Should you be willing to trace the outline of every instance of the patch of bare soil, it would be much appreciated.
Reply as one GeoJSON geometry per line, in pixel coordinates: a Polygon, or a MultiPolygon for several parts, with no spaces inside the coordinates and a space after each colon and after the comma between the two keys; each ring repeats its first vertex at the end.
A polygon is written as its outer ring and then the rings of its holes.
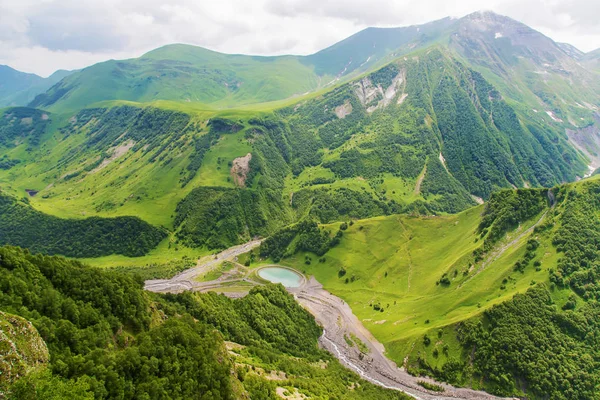
{"type": "Polygon", "coordinates": [[[344,104],[339,106],[335,108],[335,112],[336,116],[340,119],[344,118],[352,112],[353,108],[352,109],[352,104],[347,100],[344,104]]]}
{"type": "Polygon", "coordinates": [[[250,168],[249,164],[252,158],[252,154],[250,152],[245,156],[236,158],[233,161],[230,173],[236,185],[241,187],[245,187],[245,183],[249,172],[250,172],[250,168]]]}
{"type": "Polygon", "coordinates": [[[427,170],[427,166],[425,165],[423,170],[417,179],[414,192],[417,196],[418,195],[421,193],[421,186],[426,174],[427,170]]]}
{"type": "Polygon", "coordinates": [[[96,173],[103,169],[111,163],[124,155],[135,145],[135,141],[129,140],[120,145],[109,150],[112,155],[108,158],[104,159],[97,167],[90,172],[90,174],[96,173]]]}

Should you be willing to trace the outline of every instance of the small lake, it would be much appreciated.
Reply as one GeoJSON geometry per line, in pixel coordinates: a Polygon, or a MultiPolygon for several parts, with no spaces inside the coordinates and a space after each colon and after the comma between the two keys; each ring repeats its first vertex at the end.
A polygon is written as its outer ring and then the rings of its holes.
{"type": "Polygon", "coordinates": [[[291,270],[285,268],[273,267],[269,267],[258,270],[258,274],[261,278],[269,281],[275,283],[280,283],[287,287],[299,287],[302,283],[303,277],[297,273],[291,270]]]}

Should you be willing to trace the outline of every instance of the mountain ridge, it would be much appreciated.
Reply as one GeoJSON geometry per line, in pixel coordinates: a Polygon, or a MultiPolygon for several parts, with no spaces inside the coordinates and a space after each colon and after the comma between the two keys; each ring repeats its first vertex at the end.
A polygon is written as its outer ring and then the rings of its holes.
{"type": "Polygon", "coordinates": [[[6,65],[0,65],[0,108],[10,106],[24,106],[34,99],[37,95],[43,93],[66,76],[70,75],[74,71],[58,70],[46,78],[41,77],[35,74],[22,72],[6,65]]]}

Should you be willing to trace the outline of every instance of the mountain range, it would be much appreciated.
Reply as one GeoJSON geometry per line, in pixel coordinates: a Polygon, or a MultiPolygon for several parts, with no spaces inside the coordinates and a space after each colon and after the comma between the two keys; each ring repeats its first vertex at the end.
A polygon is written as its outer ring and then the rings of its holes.
{"type": "Polygon", "coordinates": [[[71,71],[61,70],[57,71],[47,78],[43,78],[37,75],[28,73],[24,73],[4,65],[0,65],[0,107],[15,106],[21,106],[26,105],[34,99],[38,95],[45,92],[51,87],[70,74],[71,71]]]}
{"type": "MultiPolygon", "coordinates": [[[[223,54],[199,47],[180,44],[164,46],[135,59],[106,61],[74,72],[59,71],[46,79],[0,67],[0,122],[0,243],[27,248],[32,252],[76,258],[91,265],[149,279],[166,278],[195,264],[197,258],[259,238],[268,238],[260,248],[241,257],[239,263],[280,263],[314,276],[349,305],[386,349],[391,358],[410,372],[501,395],[540,398],[593,398],[600,373],[595,364],[595,267],[598,262],[598,170],[600,166],[600,50],[585,54],[567,43],[558,43],[521,23],[491,12],[477,12],[461,18],[446,18],[422,25],[398,28],[369,28],[310,56],[256,56],[223,54]],[[519,351],[498,351],[511,345],[502,332],[513,335],[529,350],[527,362],[520,363],[519,351]],[[541,343],[516,326],[534,317],[541,343]],[[569,360],[568,347],[587,363],[583,373],[569,360]],[[554,348],[552,358],[539,353],[554,348]],[[556,367],[540,367],[545,359],[556,367]]],[[[208,305],[197,308],[185,298],[155,301],[172,317],[182,307],[194,316],[208,305]]],[[[8,249],[6,253],[38,264],[36,257],[8,249]]],[[[146,324],[135,333],[141,338],[151,325],[146,324]]],[[[287,355],[313,357],[309,350],[287,355]]],[[[269,346],[258,340],[263,357],[269,346]]],[[[239,337],[232,329],[225,337],[239,337]]]]}

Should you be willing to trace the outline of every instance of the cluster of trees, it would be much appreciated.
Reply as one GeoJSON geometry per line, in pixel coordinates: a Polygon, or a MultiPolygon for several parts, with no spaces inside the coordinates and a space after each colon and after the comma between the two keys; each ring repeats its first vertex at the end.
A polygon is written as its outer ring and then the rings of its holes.
{"type": "Polygon", "coordinates": [[[458,336],[463,345],[473,350],[474,373],[485,378],[489,389],[500,396],[520,395],[524,392],[534,398],[575,399],[590,399],[597,398],[597,386],[600,380],[596,359],[599,355],[598,350],[600,343],[596,334],[599,328],[600,308],[597,303],[590,303],[577,312],[571,311],[564,312],[554,305],[546,288],[541,285],[530,290],[525,294],[517,295],[510,301],[494,307],[485,313],[484,322],[471,322],[460,325],[458,336]]]}
{"type": "Polygon", "coordinates": [[[59,254],[72,257],[98,257],[113,254],[121,254],[133,257],[144,255],[157,246],[166,236],[166,232],[147,223],[136,217],[126,217],[106,218],[94,217],[83,219],[64,219],[42,213],[34,209],[24,201],[20,201],[0,192],[0,245],[13,245],[27,248],[34,252],[49,254],[59,254]]]}
{"type": "Polygon", "coordinates": [[[14,146],[15,139],[28,139],[30,146],[37,146],[41,137],[46,131],[47,126],[50,122],[49,113],[32,108],[22,107],[14,107],[6,110],[0,114],[0,146],[7,147],[14,146]]]}
{"type": "Polygon", "coordinates": [[[439,159],[434,157],[428,160],[426,172],[423,180],[421,184],[421,192],[425,200],[429,200],[428,208],[436,212],[445,212],[456,213],[476,204],[469,194],[464,188],[453,176],[449,175],[439,159]]]}
{"type": "MultiPolygon", "coordinates": [[[[68,135],[81,131],[86,133],[87,139],[84,145],[86,149],[97,152],[100,158],[78,174],[91,170],[109,156],[106,150],[112,147],[118,146],[130,140],[136,142],[131,151],[140,150],[149,155],[149,162],[170,163],[177,152],[184,151],[189,142],[187,138],[192,137],[195,143],[194,150],[190,156],[190,163],[181,178],[182,185],[187,184],[195,175],[201,164],[205,152],[218,138],[219,133],[212,129],[206,134],[200,122],[191,120],[190,115],[181,112],[150,107],[118,106],[110,108],[95,108],[81,110],[69,124],[60,129],[63,134],[68,135]]],[[[59,165],[69,165],[78,154],[71,154],[60,160],[59,165]]]]}
{"type": "Polygon", "coordinates": [[[5,156],[0,157],[0,169],[7,170],[13,167],[18,164],[21,161],[17,159],[9,159],[7,155],[3,155],[5,156]]]}
{"type": "Polygon", "coordinates": [[[544,209],[548,207],[548,189],[519,189],[517,190],[504,190],[495,192],[487,203],[480,223],[478,229],[482,237],[485,237],[484,251],[488,250],[509,231],[515,228],[520,224],[541,213],[544,209]]]}
{"type": "Polygon", "coordinates": [[[320,189],[316,190],[306,189],[300,191],[294,194],[292,205],[295,209],[299,210],[304,214],[308,214],[323,223],[327,223],[340,220],[346,218],[361,219],[381,215],[386,215],[400,211],[400,205],[392,200],[386,203],[382,201],[374,199],[370,194],[353,190],[346,188],[338,189],[320,189]]]}
{"type": "Polygon", "coordinates": [[[244,189],[233,189],[217,187],[199,187],[194,190],[179,203],[176,208],[175,225],[178,229],[177,234],[178,239],[189,246],[206,246],[210,249],[217,249],[226,248],[239,243],[243,240],[247,240],[256,235],[260,235],[266,232],[267,221],[262,209],[263,203],[258,193],[252,190],[244,189]]]}
{"type": "Polygon", "coordinates": [[[46,374],[36,375],[20,383],[9,398],[37,398],[49,379],[58,380],[65,399],[68,393],[76,399],[83,392],[90,398],[150,398],[158,393],[166,397],[200,398],[208,393],[210,398],[226,398],[231,391],[229,384],[229,365],[223,354],[222,343],[208,327],[195,323],[191,317],[173,318],[158,326],[152,326],[151,303],[138,282],[124,275],[97,270],[63,258],[34,255],[16,248],[0,247],[0,309],[24,317],[32,322],[46,343],[50,352],[49,370],[54,378],[50,378],[46,374]]]}
{"type": "Polygon", "coordinates": [[[320,256],[324,255],[328,250],[338,244],[343,234],[341,229],[332,237],[331,232],[319,227],[317,223],[313,221],[303,221],[299,223],[281,230],[271,236],[261,243],[260,252],[260,257],[270,257],[276,262],[284,258],[292,255],[299,251],[305,251],[314,253],[320,256]]]}
{"type": "Polygon", "coordinates": [[[221,118],[214,118],[209,121],[209,132],[196,137],[194,143],[194,151],[190,156],[190,161],[186,168],[188,172],[186,176],[182,177],[181,181],[182,187],[186,186],[195,176],[202,164],[205,154],[211,147],[217,143],[222,134],[234,133],[244,128],[243,122],[237,122],[221,118]]]}
{"type": "Polygon", "coordinates": [[[597,399],[597,387],[600,382],[600,370],[597,363],[600,341],[597,334],[599,328],[600,306],[595,302],[588,303],[576,311],[571,309],[564,311],[553,302],[549,290],[543,285],[538,285],[506,302],[495,306],[485,312],[481,318],[474,318],[458,324],[454,327],[457,339],[461,346],[459,358],[451,357],[440,367],[431,366],[424,357],[419,357],[416,368],[411,368],[412,373],[430,375],[439,380],[460,386],[473,384],[499,396],[539,399],[597,399]]]}
{"type": "Polygon", "coordinates": [[[557,194],[557,202],[561,202],[561,210],[559,227],[554,235],[553,242],[559,252],[564,253],[555,269],[551,270],[551,280],[561,287],[570,286],[576,293],[585,298],[600,300],[600,220],[598,216],[600,211],[600,182],[596,180],[579,184],[575,186],[562,186],[557,194]]]}

